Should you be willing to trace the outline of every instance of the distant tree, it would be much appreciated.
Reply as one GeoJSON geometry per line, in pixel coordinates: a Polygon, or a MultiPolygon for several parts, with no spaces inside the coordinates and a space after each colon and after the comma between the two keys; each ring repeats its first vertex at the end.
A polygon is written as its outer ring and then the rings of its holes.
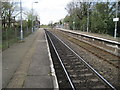
{"type": "Polygon", "coordinates": [[[37,14],[33,13],[31,12],[33,11],[30,11],[26,13],[27,17],[26,18],[28,21],[28,28],[31,28],[32,26],[32,20],[35,21],[37,16],[37,14]]]}
{"type": "Polygon", "coordinates": [[[114,7],[115,9],[115,3],[103,2],[105,3],[102,2],[100,3],[96,3],[94,8],[92,12],[91,19],[91,28],[92,32],[102,33],[106,34],[110,34],[111,33],[112,35],[114,22],[112,21],[114,16],[115,11],[114,7]]]}
{"type": "MultiPolygon", "coordinates": [[[[78,29],[85,31],[87,30],[87,24],[88,12],[89,14],[89,31],[95,33],[108,34],[113,36],[114,32],[114,25],[113,18],[115,17],[115,13],[116,9],[115,8],[116,2],[88,2],[90,3],[86,2],[80,2],[80,0],[76,0],[75,2],[75,0],[67,4],[65,9],[67,10],[68,14],[64,19],[64,22],[68,22],[69,24],[69,28],[72,29],[73,29],[73,22],[75,22],[75,28],[78,29]]],[[[118,8],[119,6],[118,11],[118,17],[120,17],[119,14],[120,16],[120,0],[118,4],[118,8]]],[[[119,26],[118,24],[118,28],[119,28],[120,24],[119,26]]],[[[119,31],[116,32],[120,33],[119,31]]],[[[118,23],[119,24],[119,21],[118,23]]]]}
{"type": "Polygon", "coordinates": [[[2,20],[2,24],[5,28],[5,23],[9,28],[11,26],[12,22],[12,21],[14,18],[15,10],[17,6],[15,3],[16,2],[10,2],[12,3],[8,2],[2,2],[2,8],[1,12],[2,10],[1,16],[2,20]]]}

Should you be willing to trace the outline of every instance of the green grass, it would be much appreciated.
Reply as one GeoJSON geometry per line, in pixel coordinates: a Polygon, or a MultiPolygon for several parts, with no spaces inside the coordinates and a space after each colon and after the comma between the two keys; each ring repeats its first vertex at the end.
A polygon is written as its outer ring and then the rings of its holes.
{"type": "Polygon", "coordinates": [[[8,48],[8,47],[12,45],[18,41],[17,39],[11,39],[7,42],[8,41],[3,41],[1,46],[2,50],[4,50],[8,48]],[[7,43],[8,43],[8,44],[7,45],[7,43]]]}
{"type": "Polygon", "coordinates": [[[0,51],[2,48],[2,44],[0,44],[0,51]]]}
{"type": "Polygon", "coordinates": [[[46,25],[41,25],[41,28],[50,28],[50,26],[46,25]]]}
{"type": "MultiPolygon", "coordinates": [[[[13,45],[13,44],[18,42],[18,41],[21,39],[17,37],[17,38],[12,37],[11,40],[10,38],[8,42],[5,40],[2,41],[2,44],[0,44],[0,49],[4,50],[8,48],[13,45]],[[7,45],[7,43],[8,43],[8,44],[7,45]]],[[[24,38],[29,36],[31,33],[30,31],[28,34],[27,32],[24,36],[24,38]]]]}

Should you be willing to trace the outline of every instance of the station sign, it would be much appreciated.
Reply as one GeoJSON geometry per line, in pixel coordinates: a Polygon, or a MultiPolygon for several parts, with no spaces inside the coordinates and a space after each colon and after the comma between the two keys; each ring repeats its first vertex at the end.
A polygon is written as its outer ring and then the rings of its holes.
{"type": "Polygon", "coordinates": [[[119,21],[119,18],[113,18],[113,21],[119,21]]]}

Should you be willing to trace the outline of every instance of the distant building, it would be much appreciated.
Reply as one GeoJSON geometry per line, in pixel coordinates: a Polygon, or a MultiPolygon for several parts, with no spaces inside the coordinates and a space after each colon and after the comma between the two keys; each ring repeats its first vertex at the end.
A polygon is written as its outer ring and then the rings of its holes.
{"type": "Polygon", "coordinates": [[[34,20],[34,24],[35,28],[40,28],[40,22],[36,16],[35,22],[34,20]]]}

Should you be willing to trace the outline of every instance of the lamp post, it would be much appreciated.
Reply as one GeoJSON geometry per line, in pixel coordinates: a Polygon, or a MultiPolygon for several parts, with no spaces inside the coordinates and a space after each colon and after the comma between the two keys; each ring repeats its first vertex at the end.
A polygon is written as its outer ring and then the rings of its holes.
{"type": "Polygon", "coordinates": [[[22,23],[22,4],[21,0],[20,1],[20,19],[21,17],[20,21],[21,27],[20,33],[20,37],[21,41],[23,40],[23,36],[22,23]]]}
{"type": "Polygon", "coordinates": [[[33,28],[34,30],[33,25],[33,3],[39,3],[37,2],[32,2],[32,34],[33,32],[33,28]]]}

